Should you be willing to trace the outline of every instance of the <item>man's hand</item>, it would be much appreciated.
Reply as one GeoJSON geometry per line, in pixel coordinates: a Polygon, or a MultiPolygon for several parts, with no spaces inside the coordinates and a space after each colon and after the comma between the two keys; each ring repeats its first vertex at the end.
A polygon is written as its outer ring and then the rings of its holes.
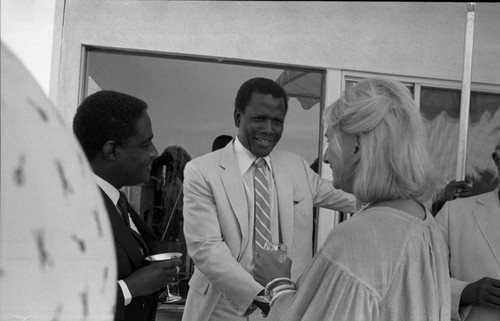
{"type": "Polygon", "coordinates": [[[447,184],[444,191],[443,199],[447,201],[459,197],[466,197],[471,196],[472,192],[472,184],[469,183],[465,181],[458,181],[454,180],[447,184]]]}
{"type": "Polygon", "coordinates": [[[170,260],[155,262],[142,268],[137,270],[126,278],[124,280],[133,298],[134,297],[148,295],[165,286],[170,281],[172,281],[172,277],[178,273],[178,267],[182,262],[179,258],[170,260]]]}
{"type": "Polygon", "coordinates": [[[453,180],[445,186],[444,190],[436,195],[437,198],[432,202],[431,212],[434,217],[441,209],[445,203],[458,197],[462,198],[463,197],[468,197],[472,195],[472,184],[465,181],[459,181],[453,180]]]}
{"type": "Polygon", "coordinates": [[[469,304],[472,305],[488,307],[493,308],[500,309],[500,280],[487,277],[485,277],[477,281],[469,284],[464,288],[464,289],[461,295],[460,302],[461,305],[465,305],[469,304]]]}
{"type": "Polygon", "coordinates": [[[282,277],[286,277],[290,278],[291,272],[291,266],[292,262],[290,258],[287,257],[285,261],[282,264],[279,259],[279,255],[274,254],[270,252],[258,249],[254,259],[255,266],[253,271],[254,273],[254,279],[264,287],[272,280],[276,278],[282,277]]]}

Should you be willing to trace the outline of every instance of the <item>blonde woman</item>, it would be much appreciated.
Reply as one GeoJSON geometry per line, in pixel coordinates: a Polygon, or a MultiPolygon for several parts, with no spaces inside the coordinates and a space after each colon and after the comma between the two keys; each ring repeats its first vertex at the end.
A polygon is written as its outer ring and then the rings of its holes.
{"type": "Polygon", "coordinates": [[[335,187],[354,194],[363,205],[352,218],[334,228],[308,268],[296,283],[286,278],[276,278],[283,275],[284,265],[274,261],[271,256],[259,255],[257,262],[256,279],[267,285],[266,297],[271,303],[269,320],[306,320],[310,321],[347,320],[450,320],[450,288],[446,247],[433,217],[419,201],[430,187],[431,165],[429,160],[423,123],[409,92],[403,85],[395,81],[383,79],[367,79],[354,86],[327,110],[326,117],[328,147],[325,154],[325,160],[332,168],[335,187]]]}

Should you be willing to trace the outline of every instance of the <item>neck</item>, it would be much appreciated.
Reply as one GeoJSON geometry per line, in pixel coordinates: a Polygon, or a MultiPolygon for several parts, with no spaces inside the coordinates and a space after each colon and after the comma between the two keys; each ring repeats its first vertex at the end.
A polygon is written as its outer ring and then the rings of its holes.
{"type": "Polygon", "coordinates": [[[117,189],[120,190],[124,185],[119,183],[116,179],[114,179],[117,175],[113,175],[107,170],[95,165],[96,164],[91,164],[94,174],[98,176],[112,185],[117,189]]]}
{"type": "Polygon", "coordinates": [[[395,199],[397,200],[392,200],[380,201],[372,204],[371,206],[381,206],[393,208],[402,211],[406,212],[414,216],[423,220],[425,218],[426,214],[425,208],[417,201],[413,199],[395,199]]]}

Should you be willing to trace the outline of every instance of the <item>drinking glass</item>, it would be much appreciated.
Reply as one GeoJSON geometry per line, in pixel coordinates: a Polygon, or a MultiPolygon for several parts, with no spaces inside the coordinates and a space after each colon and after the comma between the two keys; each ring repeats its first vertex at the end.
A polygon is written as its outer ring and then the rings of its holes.
{"type": "Polygon", "coordinates": [[[276,242],[272,242],[268,241],[269,242],[266,242],[263,249],[268,252],[272,253],[273,255],[277,255],[279,263],[284,263],[287,257],[287,248],[286,244],[276,242]]]}
{"type": "Polygon", "coordinates": [[[158,301],[164,304],[169,303],[176,302],[182,299],[180,295],[179,288],[179,273],[174,274],[174,281],[166,285],[163,292],[159,295],[158,301]]]}
{"type": "MultiPolygon", "coordinates": [[[[158,298],[159,302],[164,304],[169,303],[176,302],[182,299],[179,292],[179,269],[177,269],[175,274],[173,282],[168,283],[162,290],[164,290],[160,294],[158,298]]],[[[151,255],[145,259],[151,263],[158,262],[182,257],[182,253],[162,253],[161,254],[151,255]]]]}

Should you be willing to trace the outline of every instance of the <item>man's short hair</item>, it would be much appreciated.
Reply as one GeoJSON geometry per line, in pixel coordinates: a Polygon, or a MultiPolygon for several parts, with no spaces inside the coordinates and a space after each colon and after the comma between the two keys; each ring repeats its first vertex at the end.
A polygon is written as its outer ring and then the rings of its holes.
{"type": "Polygon", "coordinates": [[[137,123],[147,108],[147,104],[140,99],[126,94],[108,90],[104,90],[95,93],[87,97],[79,106],[73,121],[73,130],[90,162],[102,151],[103,144],[111,140],[120,145],[126,143],[128,139],[136,134],[137,130],[137,123]]]}
{"type": "Polygon", "coordinates": [[[235,101],[235,108],[240,111],[244,113],[246,107],[249,103],[252,97],[252,93],[271,94],[275,98],[282,98],[284,103],[285,111],[287,113],[288,105],[288,100],[287,95],[285,91],[281,86],[271,79],[263,78],[253,78],[243,83],[239,89],[235,101]]]}

